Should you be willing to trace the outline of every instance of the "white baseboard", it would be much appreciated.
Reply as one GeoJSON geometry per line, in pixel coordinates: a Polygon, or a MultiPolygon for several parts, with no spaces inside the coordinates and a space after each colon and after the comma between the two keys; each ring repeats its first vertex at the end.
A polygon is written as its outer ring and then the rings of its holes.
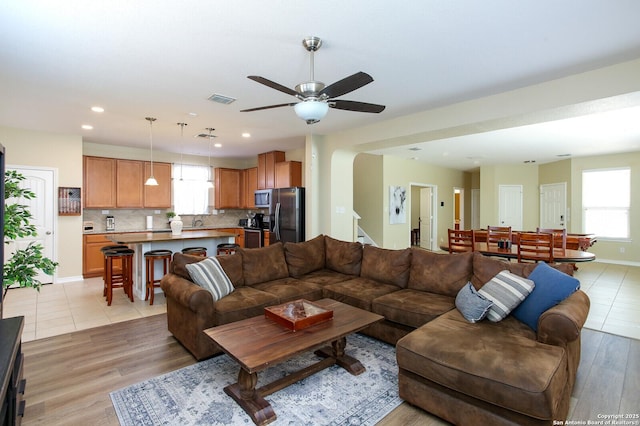
{"type": "Polygon", "coordinates": [[[628,261],[622,261],[618,260],[606,259],[597,258],[593,261],[600,263],[614,264],[627,266],[631,266],[640,267],[640,262],[628,261]]]}
{"type": "Polygon", "coordinates": [[[56,277],[54,280],[54,284],[61,284],[80,281],[84,280],[83,276],[72,276],[70,277],[66,277],[60,278],[56,277]]]}

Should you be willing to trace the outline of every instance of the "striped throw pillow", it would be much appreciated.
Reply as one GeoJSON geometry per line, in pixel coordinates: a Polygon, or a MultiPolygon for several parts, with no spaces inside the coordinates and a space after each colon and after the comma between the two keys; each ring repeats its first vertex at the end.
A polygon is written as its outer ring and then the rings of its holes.
{"type": "Polygon", "coordinates": [[[229,294],[234,290],[233,285],[218,261],[215,257],[209,257],[199,262],[185,265],[188,272],[194,283],[207,290],[213,295],[214,302],[229,294]]]}
{"type": "Polygon", "coordinates": [[[519,276],[505,270],[503,270],[494,277],[481,288],[477,293],[494,302],[487,315],[488,320],[494,322],[498,322],[505,318],[514,309],[532,292],[535,285],[533,281],[519,276]]]}

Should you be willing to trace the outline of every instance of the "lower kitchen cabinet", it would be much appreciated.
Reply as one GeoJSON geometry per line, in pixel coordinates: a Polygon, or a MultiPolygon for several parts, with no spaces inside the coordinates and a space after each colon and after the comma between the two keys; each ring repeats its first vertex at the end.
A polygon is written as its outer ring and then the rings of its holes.
{"type": "Polygon", "coordinates": [[[218,231],[223,232],[227,232],[232,233],[236,235],[235,239],[235,243],[237,244],[241,247],[245,247],[244,238],[244,228],[239,227],[236,227],[232,228],[221,228],[217,229],[218,231]]]}
{"type": "Polygon", "coordinates": [[[115,244],[103,234],[91,234],[83,236],[83,277],[86,278],[102,276],[104,269],[104,257],[100,249],[109,245],[115,244]]]}

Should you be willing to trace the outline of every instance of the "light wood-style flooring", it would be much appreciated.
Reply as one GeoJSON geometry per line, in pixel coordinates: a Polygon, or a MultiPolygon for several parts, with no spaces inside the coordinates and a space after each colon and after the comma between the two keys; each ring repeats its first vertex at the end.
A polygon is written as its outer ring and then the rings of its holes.
{"type": "MultiPolygon", "coordinates": [[[[193,364],[195,360],[166,330],[166,313],[36,340],[24,343],[26,388],[26,410],[22,425],[119,425],[109,395],[111,391],[193,364]]],[[[598,420],[598,414],[638,413],[640,405],[640,341],[591,330],[584,329],[582,359],[571,404],[570,420],[598,420]]],[[[411,426],[442,425],[446,423],[404,402],[378,424],[386,426],[405,425],[411,426]]]]}

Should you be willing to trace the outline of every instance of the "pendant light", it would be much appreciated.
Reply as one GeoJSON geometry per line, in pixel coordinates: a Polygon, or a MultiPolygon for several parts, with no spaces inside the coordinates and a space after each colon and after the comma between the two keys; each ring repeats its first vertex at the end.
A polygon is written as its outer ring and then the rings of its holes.
{"type": "Polygon", "coordinates": [[[180,174],[179,181],[183,181],[183,137],[184,127],[187,126],[187,123],[177,123],[181,128],[180,150],[180,174]]]}
{"type": "Polygon", "coordinates": [[[213,188],[214,186],[213,182],[211,178],[212,173],[211,172],[211,142],[213,137],[211,133],[211,132],[216,129],[212,128],[206,128],[209,132],[209,137],[208,154],[209,174],[209,179],[207,182],[207,187],[209,188],[213,188]]]}
{"type": "Polygon", "coordinates": [[[148,122],[149,120],[150,128],[150,152],[151,152],[150,156],[151,162],[150,160],[151,165],[150,174],[149,178],[146,180],[145,185],[150,186],[158,186],[158,183],[154,176],[153,169],[153,142],[152,129],[152,125],[156,118],[151,117],[147,117],[145,118],[148,122]]]}

